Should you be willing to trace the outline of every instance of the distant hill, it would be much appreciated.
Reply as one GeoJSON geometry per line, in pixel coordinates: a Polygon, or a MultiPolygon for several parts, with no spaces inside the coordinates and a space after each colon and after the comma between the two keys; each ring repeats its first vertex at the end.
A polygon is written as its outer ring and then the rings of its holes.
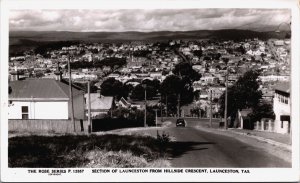
{"type": "Polygon", "coordinates": [[[263,40],[271,38],[284,38],[287,32],[274,33],[276,32],[260,32],[247,30],[233,29],[225,29],[223,30],[207,30],[185,31],[174,31],[142,32],[128,31],[130,32],[79,32],[57,31],[11,31],[9,34],[9,39],[10,51],[14,51],[16,49],[22,50],[24,48],[33,48],[47,42],[58,41],[102,42],[111,42],[134,41],[159,41],[179,39],[208,39],[237,40],[241,40],[247,38],[258,38],[263,40]]]}

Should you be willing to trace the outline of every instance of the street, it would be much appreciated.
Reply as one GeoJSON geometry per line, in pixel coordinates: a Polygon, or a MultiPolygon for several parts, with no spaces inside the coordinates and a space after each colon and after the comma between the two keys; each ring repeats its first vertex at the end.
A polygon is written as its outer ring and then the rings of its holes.
{"type": "Polygon", "coordinates": [[[189,123],[189,119],[187,119],[188,127],[175,127],[174,121],[168,128],[162,130],[177,140],[176,141],[171,149],[172,156],[171,163],[173,167],[290,167],[291,164],[275,156],[268,153],[259,147],[250,145],[235,138],[215,133],[211,133],[204,130],[194,128],[198,124],[194,121],[189,123]]]}

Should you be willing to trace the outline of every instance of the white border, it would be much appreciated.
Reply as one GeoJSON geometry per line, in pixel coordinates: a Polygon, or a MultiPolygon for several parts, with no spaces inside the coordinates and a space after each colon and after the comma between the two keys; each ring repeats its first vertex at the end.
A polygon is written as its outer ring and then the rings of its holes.
{"type": "Polygon", "coordinates": [[[250,181],[272,181],[276,182],[289,181],[299,181],[299,109],[299,96],[300,92],[299,87],[299,68],[300,57],[299,50],[299,26],[299,8],[297,0],[212,0],[206,1],[202,0],[148,0],[144,1],[136,0],[113,0],[111,1],[99,0],[8,0],[2,0],[1,2],[1,48],[0,52],[1,58],[1,78],[0,82],[1,86],[1,181],[39,182],[44,181],[73,181],[77,182],[94,181],[143,181],[147,182],[160,181],[160,182],[167,181],[171,182],[186,181],[221,181],[235,182],[250,181]],[[292,41],[291,45],[292,61],[291,67],[292,77],[291,95],[292,101],[292,112],[291,116],[292,122],[292,136],[293,140],[292,153],[292,168],[250,168],[251,174],[183,174],[151,174],[91,174],[91,169],[85,169],[85,173],[76,175],[64,174],[61,176],[49,176],[46,174],[28,174],[26,168],[8,168],[7,150],[8,138],[7,112],[8,86],[8,15],[10,9],[193,9],[196,8],[288,8],[292,9],[292,41]]]}

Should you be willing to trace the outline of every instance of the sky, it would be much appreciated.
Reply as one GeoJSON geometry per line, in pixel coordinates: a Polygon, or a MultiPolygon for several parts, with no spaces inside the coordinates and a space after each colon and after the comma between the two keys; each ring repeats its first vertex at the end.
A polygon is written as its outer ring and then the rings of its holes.
{"type": "Polygon", "coordinates": [[[75,10],[52,10],[33,10],[11,10],[9,14],[9,25],[10,31],[63,31],[86,32],[102,31],[113,32],[136,31],[146,32],[159,31],[179,31],[202,30],[235,29],[245,29],[259,31],[272,31],[277,29],[284,30],[289,29],[288,25],[291,17],[290,10],[286,9],[130,9],[123,9],[75,10]]]}

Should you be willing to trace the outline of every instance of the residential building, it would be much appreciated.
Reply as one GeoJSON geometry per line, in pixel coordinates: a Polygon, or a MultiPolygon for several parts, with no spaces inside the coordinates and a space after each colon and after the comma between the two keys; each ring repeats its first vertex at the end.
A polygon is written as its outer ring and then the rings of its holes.
{"type": "Polygon", "coordinates": [[[290,121],[291,104],[290,95],[290,89],[289,82],[279,83],[275,88],[275,94],[273,102],[273,110],[275,114],[275,132],[282,133],[290,133],[291,122],[290,121]]]}
{"type": "MultiPolygon", "coordinates": [[[[71,119],[71,107],[68,83],[62,81],[50,79],[27,79],[25,80],[21,80],[13,81],[9,82],[9,86],[11,87],[11,91],[9,95],[8,115],[8,119],[71,119]]],[[[84,98],[83,96],[84,92],[78,88],[72,85],[73,89],[73,93],[74,115],[75,119],[84,119],[84,98]]]]}
{"type": "MultiPolygon", "coordinates": [[[[102,117],[105,115],[109,115],[109,113],[114,107],[114,101],[112,96],[103,96],[98,93],[90,93],[90,103],[91,109],[90,107],[91,113],[91,117],[93,118],[97,116],[98,117],[102,117]]],[[[88,115],[88,95],[87,92],[84,96],[85,100],[85,113],[87,117],[88,115]]]]}
{"type": "Polygon", "coordinates": [[[259,76],[259,79],[263,82],[275,81],[286,82],[290,80],[290,76],[288,75],[275,75],[271,74],[273,75],[259,76]]]}
{"type": "Polygon", "coordinates": [[[124,108],[129,108],[131,105],[127,100],[122,97],[119,101],[118,103],[119,105],[120,106],[124,108]]]}
{"type": "Polygon", "coordinates": [[[215,87],[210,87],[207,92],[208,92],[209,96],[209,100],[210,99],[210,95],[212,96],[212,100],[215,99],[219,99],[224,92],[225,91],[225,87],[219,86],[213,86],[215,87]]]}

